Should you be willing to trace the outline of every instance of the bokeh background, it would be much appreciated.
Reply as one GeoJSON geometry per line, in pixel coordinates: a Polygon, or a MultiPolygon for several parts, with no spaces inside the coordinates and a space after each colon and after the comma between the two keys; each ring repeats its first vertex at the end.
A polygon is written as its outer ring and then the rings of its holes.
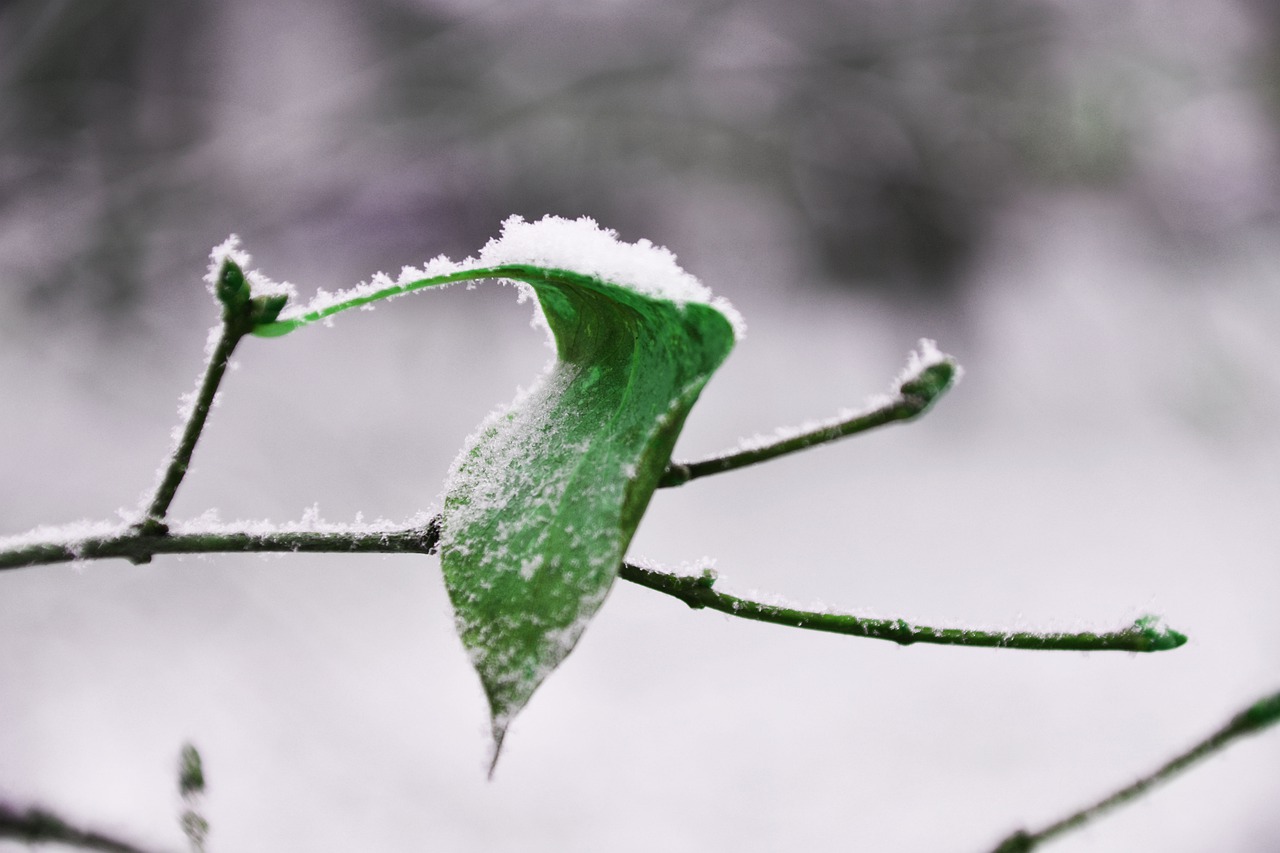
{"type": "MultiPolygon", "coordinates": [[[[161,848],[181,849],[175,763],[186,739],[205,754],[213,851],[582,851],[985,850],[1018,825],[1040,826],[1142,774],[1280,683],[1280,334],[1280,13],[1263,0],[843,0],[491,2],[476,0],[7,0],[0,20],[0,532],[133,511],[167,449],[178,397],[191,389],[216,311],[200,281],[209,247],[236,231],[267,275],[330,290],[437,255],[474,253],[509,214],[591,216],[631,240],[650,237],[744,313],[751,330],[693,414],[676,455],[690,459],[883,392],[918,337],[934,337],[968,369],[962,385],[923,421],[657,495],[631,552],[673,566],[714,557],[727,587],[944,624],[1103,629],[1154,611],[1193,639],[1176,653],[1145,656],[909,648],[733,621],[621,583],[573,655],[516,722],[495,781],[487,783],[485,704],[454,633],[435,557],[228,557],[37,568],[0,575],[0,796],[161,848]]],[[[404,519],[436,505],[448,463],[480,417],[538,374],[548,351],[508,288],[426,294],[282,339],[246,341],[174,510],[178,517],[404,519]]],[[[1054,846],[1059,851],[1280,851],[1280,736],[1273,732],[1241,745],[1136,805],[1054,846]]]]}

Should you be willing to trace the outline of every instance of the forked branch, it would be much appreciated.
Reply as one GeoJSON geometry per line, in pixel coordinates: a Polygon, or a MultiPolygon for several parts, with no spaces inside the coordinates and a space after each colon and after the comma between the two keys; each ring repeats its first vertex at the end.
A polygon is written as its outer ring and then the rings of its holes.
{"type": "MultiPolygon", "coordinates": [[[[1044,650],[1155,652],[1174,649],[1186,643],[1186,636],[1165,626],[1156,616],[1144,616],[1123,629],[1107,632],[1057,632],[997,631],[951,628],[934,628],[896,619],[868,618],[849,613],[808,610],[759,602],[715,590],[716,574],[707,572],[695,577],[626,563],[618,571],[622,579],[671,596],[696,609],[708,608],[739,618],[837,634],[886,640],[902,645],[923,644],[1044,650]]],[[[222,527],[174,533],[148,533],[129,528],[113,534],[60,542],[39,542],[0,552],[0,570],[75,561],[122,558],[138,563],[163,554],[255,553],[434,553],[439,539],[439,515],[403,528],[339,528],[323,531],[276,531],[260,532],[222,527]]]]}
{"type": "MultiPolygon", "coordinates": [[[[440,539],[440,516],[421,519],[402,527],[244,528],[168,524],[168,510],[184,478],[230,358],[244,335],[270,327],[286,301],[281,295],[253,296],[242,269],[228,256],[211,281],[222,308],[222,324],[185,425],[153,495],[136,523],[92,535],[25,535],[0,544],[0,570],[67,562],[119,558],[143,564],[157,555],[248,552],[432,554],[440,539]]],[[[740,618],[826,632],[880,639],[904,645],[927,644],[1048,650],[1153,652],[1174,649],[1187,639],[1152,616],[1143,616],[1121,630],[1105,632],[1047,633],[926,627],[898,619],[868,618],[849,613],[805,609],[742,598],[716,589],[717,576],[709,570],[692,576],[626,563],[619,567],[620,578],[676,598],[694,609],[711,609],[740,618]]],[[[745,467],[889,424],[911,420],[926,412],[956,381],[960,368],[925,342],[923,354],[914,356],[891,398],[872,409],[712,458],[669,464],[660,481],[660,487],[678,486],[699,478],[745,467]]],[[[1279,693],[1248,708],[1218,732],[1150,775],[1092,806],[1033,834],[1022,830],[1003,841],[997,853],[1027,851],[1131,799],[1239,737],[1274,724],[1280,717],[1279,693]]],[[[0,836],[32,842],[52,841],[86,848],[134,853],[138,849],[110,838],[77,830],[51,814],[37,810],[19,812],[0,806],[0,836]]],[[[475,278],[478,270],[457,276],[475,278]]]]}

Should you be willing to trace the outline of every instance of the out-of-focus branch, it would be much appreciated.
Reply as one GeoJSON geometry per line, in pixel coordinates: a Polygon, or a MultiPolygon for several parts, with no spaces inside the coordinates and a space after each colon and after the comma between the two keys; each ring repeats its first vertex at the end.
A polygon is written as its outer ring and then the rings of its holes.
{"type": "Polygon", "coordinates": [[[76,828],[57,815],[47,810],[33,807],[25,810],[18,810],[0,802],[0,839],[11,839],[30,845],[54,843],[87,850],[104,851],[111,853],[151,853],[145,849],[102,833],[76,828]]]}
{"type": "Polygon", "coordinates": [[[992,853],[1029,853],[1044,843],[1083,826],[1096,818],[1141,796],[1154,787],[1171,779],[1191,766],[1220,751],[1239,738],[1257,733],[1280,722],[1280,691],[1258,701],[1236,714],[1222,727],[1184,752],[1165,763],[1160,768],[1097,802],[1070,815],[1036,832],[1021,830],[1012,834],[997,846],[992,853]]]}

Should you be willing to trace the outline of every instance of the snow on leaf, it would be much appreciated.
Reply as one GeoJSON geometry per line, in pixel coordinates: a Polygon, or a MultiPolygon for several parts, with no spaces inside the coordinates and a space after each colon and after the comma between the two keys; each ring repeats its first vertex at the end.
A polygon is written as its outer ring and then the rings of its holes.
{"type": "Polygon", "coordinates": [[[732,325],[719,310],[701,302],[678,303],[566,271],[521,267],[521,279],[535,291],[556,341],[557,358],[538,384],[509,407],[491,415],[458,458],[445,494],[441,542],[442,565],[464,643],[481,677],[491,706],[495,744],[500,746],[511,718],[524,706],[540,683],[569,654],[615,580],[620,562],[661,475],[692,404],[735,341],[732,325]]]}
{"type": "Polygon", "coordinates": [[[628,245],[590,220],[549,217],[531,224],[513,216],[477,258],[457,264],[437,257],[422,270],[406,268],[395,282],[383,274],[345,293],[327,295],[254,330],[258,335],[277,336],[344,310],[427,287],[486,278],[516,281],[535,295],[557,355],[534,386],[483,422],[456,459],[445,491],[440,546],[442,565],[460,636],[479,675],[490,705],[496,759],[509,724],[542,682],[571,651],[614,583],[620,563],[669,459],[687,415],[708,379],[728,354],[743,328],[737,313],[678,266],[672,253],[644,241],[628,245]]]}

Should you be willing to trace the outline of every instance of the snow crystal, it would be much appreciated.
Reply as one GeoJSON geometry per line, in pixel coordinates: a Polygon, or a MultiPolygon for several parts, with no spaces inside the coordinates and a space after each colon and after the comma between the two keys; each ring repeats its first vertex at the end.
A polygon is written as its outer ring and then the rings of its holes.
{"type": "Polygon", "coordinates": [[[643,569],[679,577],[700,578],[708,571],[715,573],[718,560],[711,556],[706,556],[693,560],[686,560],[674,565],[660,562],[641,556],[629,558],[629,562],[643,569]]]}
{"type": "MultiPolygon", "coordinates": [[[[909,355],[907,364],[896,380],[896,385],[900,386],[917,378],[927,369],[935,365],[951,361],[951,357],[939,350],[935,341],[931,339],[920,339],[917,350],[913,350],[909,355]]],[[[953,383],[958,382],[963,375],[963,371],[958,364],[953,363],[954,373],[953,383]]]]}
{"type": "Polygon", "coordinates": [[[421,511],[408,520],[394,521],[384,518],[366,521],[362,513],[357,513],[354,522],[332,522],[324,520],[321,516],[318,503],[304,509],[300,520],[277,522],[265,519],[222,522],[216,510],[209,510],[194,519],[169,522],[170,530],[174,535],[203,534],[244,534],[250,536],[265,537],[282,533],[309,533],[361,535],[390,534],[425,526],[433,516],[429,511],[421,511]]]}
{"type": "Polygon", "coordinates": [[[241,268],[251,286],[251,291],[254,296],[267,296],[284,295],[292,302],[296,301],[296,288],[287,282],[275,282],[256,270],[251,269],[252,257],[242,249],[238,235],[232,234],[223,243],[211,249],[210,262],[204,280],[210,291],[216,295],[216,287],[219,274],[225,261],[230,260],[241,268]]]}
{"type": "Polygon", "coordinates": [[[528,222],[514,214],[504,222],[501,236],[490,240],[480,253],[479,262],[484,265],[526,264],[572,271],[631,288],[643,294],[681,304],[694,302],[712,305],[730,320],[739,339],[746,330],[742,318],[725,299],[715,297],[697,278],[680,268],[673,252],[646,239],[631,244],[620,240],[616,231],[602,228],[588,216],[573,220],[548,215],[536,222],[528,222]]]}
{"type": "Polygon", "coordinates": [[[74,553],[78,552],[78,547],[86,540],[112,537],[123,534],[128,526],[120,521],[92,520],[81,521],[62,525],[42,525],[20,534],[0,536],[0,550],[16,550],[48,544],[66,548],[74,553]]]}

